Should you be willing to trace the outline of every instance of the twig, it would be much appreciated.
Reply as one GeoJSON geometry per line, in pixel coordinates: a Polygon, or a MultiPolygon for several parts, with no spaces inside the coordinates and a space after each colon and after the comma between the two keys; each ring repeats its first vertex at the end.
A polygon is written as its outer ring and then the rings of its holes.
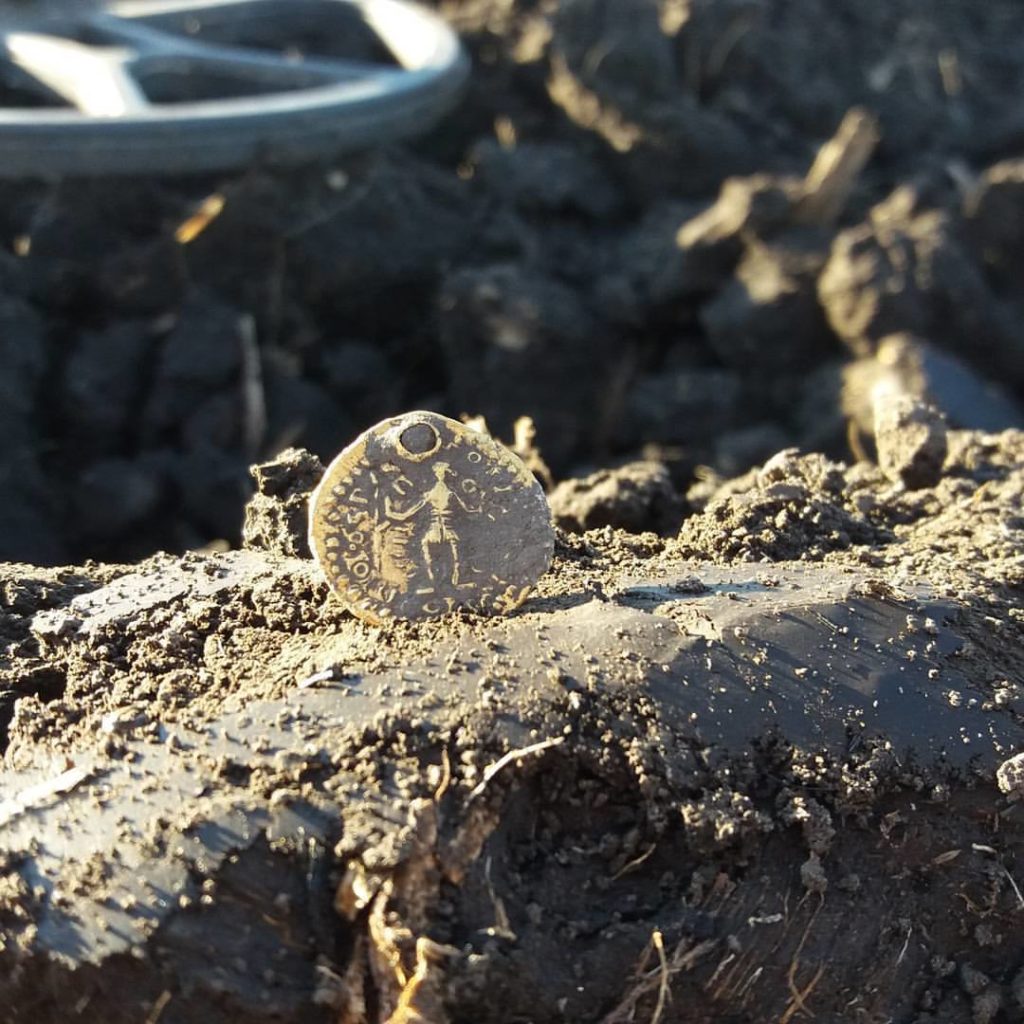
{"type": "Polygon", "coordinates": [[[498,895],[494,887],[491,877],[492,858],[488,856],[485,863],[485,882],[494,909],[495,919],[494,933],[502,935],[515,941],[516,935],[511,926],[503,900],[498,895]]]}
{"type": "Polygon", "coordinates": [[[616,881],[642,864],[653,854],[657,847],[657,843],[652,843],[650,847],[642,854],[633,860],[624,865],[621,869],[612,876],[612,881],[616,881]]]}
{"type": "MultiPolygon", "coordinates": [[[[1017,898],[1020,909],[1024,909],[1024,895],[1010,872],[1006,866],[1000,862],[999,866],[1006,878],[1009,882],[1017,898]]],[[[997,858],[1000,856],[999,851],[993,847],[985,844],[972,843],[972,849],[977,852],[987,853],[997,858]]]]}
{"type": "Polygon", "coordinates": [[[659,1024],[669,993],[670,977],[664,949],[664,943],[662,933],[656,929],[652,936],[652,942],[659,958],[660,968],[658,995],[657,1001],[651,1024],[659,1024]]]}
{"type": "Polygon", "coordinates": [[[738,998],[743,997],[747,990],[757,982],[764,970],[764,966],[759,966],[751,973],[735,993],[738,998]]]}
{"type": "Polygon", "coordinates": [[[146,1019],[146,1024],[157,1024],[164,1010],[171,1000],[172,994],[170,991],[165,989],[155,1001],[146,1019]]]}
{"type": "Polygon", "coordinates": [[[0,826],[6,825],[11,820],[49,797],[68,793],[91,776],[91,771],[82,767],[72,767],[55,777],[27,788],[0,804],[0,826]]]}
{"type": "Polygon", "coordinates": [[[213,193],[202,201],[191,215],[175,229],[174,235],[176,242],[181,245],[187,245],[200,235],[224,210],[226,203],[225,197],[219,193],[213,193]]]}
{"type": "Polygon", "coordinates": [[[778,1024],[788,1024],[797,1013],[802,1011],[809,1016],[814,1016],[806,1006],[806,1000],[813,992],[825,971],[825,965],[821,965],[809,983],[802,989],[797,988],[796,975],[800,965],[800,956],[822,905],[822,900],[811,916],[801,938],[787,973],[787,981],[792,997],[791,1001],[780,1019],[778,1024]]]}
{"type": "Polygon", "coordinates": [[[600,1024],[625,1024],[634,1020],[636,1008],[640,1001],[657,989],[659,995],[651,1024],[657,1024],[669,996],[671,979],[682,971],[692,969],[696,962],[717,945],[717,940],[707,940],[690,948],[688,938],[682,939],[675,948],[670,958],[665,957],[661,933],[657,930],[653,933],[651,943],[646,946],[634,974],[635,981],[618,1005],[603,1018],[600,1024]],[[652,948],[659,954],[660,966],[656,972],[645,973],[652,948]]]}
{"type": "Polygon", "coordinates": [[[909,943],[913,932],[913,925],[909,925],[904,943],[896,961],[897,966],[901,963],[905,956],[909,947],[909,943]]]}
{"type": "Polygon", "coordinates": [[[343,187],[342,192],[342,198],[336,203],[327,205],[304,220],[296,223],[283,234],[285,241],[289,242],[329,222],[333,219],[362,202],[370,193],[372,189],[372,181],[368,180],[357,186],[343,187]]]}
{"type": "Polygon", "coordinates": [[[730,951],[719,962],[711,976],[707,981],[704,986],[705,991],[710,991],[724,970],[737,959],[737,953],[730,951]]]}
{"type": "Polygon", "coordinates": [[[485,769],[480,783],[469,793],[469,799],[474,799],[482,794],[486,787],[496,774],[512,762],[517,762],[523,758],[561,744],[565,741],[565,736],[561,736],[541,741],[535,744],[508,752],[497,761],[485,769]]]}
{"type": "Polygon", "coordinates": [[[319,683],[333,680],[335,669],[332,667],[312,674],[300,680],[297,685],[299,689],[305,689],[316,685],[319,683]]]}
{"type": "Polygon", "coordinates": [[[310,675],[298,681],[297,688],[302,689],[306,689],[317,685],[324,682],[330,682],[350,690],[356,688],[358,684],[355,680],[351,682],[343,678],[336,678],[337,667],[332,667],[310,675]]]}
{"type": "Polygon", "coordinates": [[[1007,879],[1010,883],[1018,900],[1019,906],[1020,909],[1024,909],[1024,896],[1015,880],[1007,868],[1003,865],[1003,871],[1007,879]]]}
{"type": "Polygon", "coordinates": [[[266,399],[260,353],[257,340],[255,319],[247,313],[239,318],[238,331],[241,344],[242,364],[243,438],[246,455],[253,459],[259,454],[265,434],[267,423],[266,399]]]}
{"type": "Polygon", "coordinates": [[[438,804],[449,788],[452,776],[450,756],[447,747],[443,747],[441,752],[442,766],[442,778],[434,794],[434,802],[438,804]]]}
{"type": "Polygon", "coordinates": [[[871,114],[861,108],[853,108],[845,116],[834,136],[819,149],[817,156],[803,183],[803,194],[794,211],[794,219],[797,223],[829,225],[836,221],[844,208],[857,178],[870,158],[880,139],[878,123],[871,114]]]}
{"type": "Polygon", "coordinates": [[[780,1020],[779,1024],[789,1024],[796,1013],[803,1011],[809,1016],[813,1016],[805,1004],[805,1000],[812,994],[824,973],[825,965],[820,966],[811,980],[803,990],[797,990],[794,981],[794,970],[797,965],[795,960],[790,969],[790,974],[787,979],[789,983],[793,998],[780,1020]]]}

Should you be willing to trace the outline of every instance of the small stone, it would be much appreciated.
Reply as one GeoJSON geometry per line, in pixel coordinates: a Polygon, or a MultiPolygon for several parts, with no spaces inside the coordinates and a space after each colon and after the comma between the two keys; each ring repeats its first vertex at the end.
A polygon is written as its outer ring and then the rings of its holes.
{"type": "Polygon", "coordinates": [[[910,489],[916,489],[934,486],[941,477],[943,464],[947,453],[947,433],[945,421],[941,414],[932,407],[907,395],[884,391],[874,397],[874,423],[879,465],[889,479],[910,489]]]}
{"type": "Polygon", "coordinates": [[[1003,762],[998,768],[996,774],[997,783],[1001,792],[1010,795],[1012,799],[1020,799],[1024,794],[1024,752],[1017,754],[1003,762]]]}

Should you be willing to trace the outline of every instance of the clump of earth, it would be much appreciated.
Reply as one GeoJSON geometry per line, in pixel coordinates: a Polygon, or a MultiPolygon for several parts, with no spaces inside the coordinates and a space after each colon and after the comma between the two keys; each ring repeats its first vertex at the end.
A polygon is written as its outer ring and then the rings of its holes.
{"type": "Polygon", "coordinates": [[[320,165],[200,179],[15,183],[0,198],[0,750],[0,1020],[415,1023],[838,1020],[997,1024],[1024,1020],[1024,615],[1022,218],[1024,187],[1017,80],[1024,69],[1024,14],[1011,2],[914,4],[564,0],[548,3],[455,0],[438,4],[473,53],[475,82],[457,112],[419,142],[320,165]],[[308,553],[306,504],[327,460],[371,422],[417,407],[469,418],[508,442],[545,485],[559,532],[552,569],[515,614],[369,626],[344,612],[308,553]],[[175,231],[213,193],[224,208],[186,244],[175,231]]]}

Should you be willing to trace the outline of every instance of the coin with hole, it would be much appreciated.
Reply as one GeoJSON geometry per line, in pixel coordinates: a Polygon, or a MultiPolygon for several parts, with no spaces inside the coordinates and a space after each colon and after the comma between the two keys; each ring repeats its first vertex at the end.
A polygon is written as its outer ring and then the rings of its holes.
{"type": "Polygon", "coordinates": [[[362,434],[331,463],[310,502],[310,545],[329,582],[343,602],[359,617],[375,623],[436,617],[464,607],[486,614],[502,614],[518,607],[550,564],[554,542],[551,514],[542,488],[518,456],[487,435],[436,413],[413,412],[383,421],[362,434]]]}

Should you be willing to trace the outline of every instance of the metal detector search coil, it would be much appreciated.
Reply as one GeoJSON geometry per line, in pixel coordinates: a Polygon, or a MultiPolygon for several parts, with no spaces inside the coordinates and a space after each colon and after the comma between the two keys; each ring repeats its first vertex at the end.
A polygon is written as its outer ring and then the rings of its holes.
{"type": "Polygon", "coordinates": [[[32,18],[0,16],[0,95],[8,98],[0,110],[0,177],[194,172],[233,169],[255,161],[287,163],[393,141],[425,130],[454,105],[469,74],[469,61],[455,33],[438,15],[405,0],[130,0],[109,5],[61,4],[59,13],[32,18]],[[382,61],[303,53],[287,46],[297,28],[341,36],[350,31],[373,38],[382,61]]]}

